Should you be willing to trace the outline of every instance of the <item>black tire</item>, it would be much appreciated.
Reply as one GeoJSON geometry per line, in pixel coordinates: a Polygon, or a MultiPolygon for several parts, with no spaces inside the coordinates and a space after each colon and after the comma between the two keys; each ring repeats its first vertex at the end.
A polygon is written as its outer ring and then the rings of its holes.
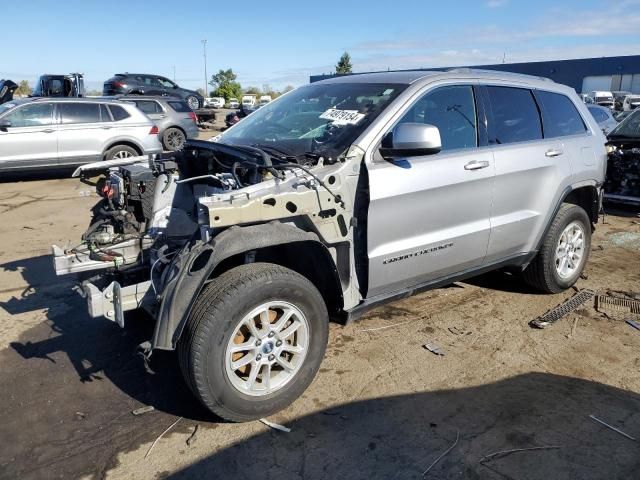
{"type": "Polygon", "coordinates": [[[137,156],[141,154],[138,151],[132,147],[125,145],[116,145],[109,149],[105,154],[105,160],[111,160],[115,158],[124,158],[132,156],[137,156]]]}
{"type": "Polygon", "coordinates": [[[181,369],[188,385],[199,400],[210,410],[223,419],[238,422],[255,420],[273,414],[288,406],[305,391],[317,373],[325,353],[328,336],[328,313],[322,296],[310,281],[296,272],[274,264],[256,263],[237,267],[223,274],[208,285],[197,299],[178,344],[178,352],[181,369]],[[307,319],[309,330],[307,351],[299,369],[283,386],[273,392],[257,396],[247,395],[234,386],[226,369],[227,346],[242,318],[259,305],[275,300],[288,302],[300,310],[307,319]]]}
{"type": "Polygon", "coordinates": [[[190,95],[185,98],[185,101],[190,108],[194,111],[200,108],[200,103],[197,97],[193,96],[194,95],[190,95]]]}
{"type": "Polygon", "coordinates": [[[573,286],[579,278],[587,262],[590,250],[591,240],[591,222],[584,209],[574,204],[562,204],[545,237],[539,252],[523,273],[524,280],[530,285],[539,290],[549,293],[558,293],[573,286]],[[557,271],[555,256],[561,234],[573,221],[579,223],[584,233],[584,252],[578,266],[573,274],[566,278],[562,278],[557,271]]]}
{"type": "Polygon", "coordinates": [[[178,128],[170,127],[165,130],[162,136],[162,143],[165,150],[172,151],[178,151],[183,147],[186,140],[186,136],[184,132],[178,128]]]}

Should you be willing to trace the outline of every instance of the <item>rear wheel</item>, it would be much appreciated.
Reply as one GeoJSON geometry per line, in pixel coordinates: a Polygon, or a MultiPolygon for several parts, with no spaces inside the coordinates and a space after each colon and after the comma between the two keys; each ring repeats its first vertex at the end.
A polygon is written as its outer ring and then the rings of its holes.
{"type": "Polygon", "coordinates": [[[177,128],[172,127],[165,130],[164,134],[163,132],[162,142],[165,149],[171,151],[176,151],[182,149],[186,139],[184,132],[177,128]]]}
{"type": "Polygon", "coordinates": [[[225,273],[209,284],[197,299],[178,346],[181,368],[189,386],[203,404],[220,417],[234,421],[248,421],[270,415],[286,407],[304,392],[317,373],[325,351],[328,334],[328,314],[322,297],[311,281],[291,270],[272,264],[256,263],[235,268],[225,273]]]}
{"type": "Polygon", "coordinates": [[[558,293],[574,285],[582,273],[587,261],[590,249],[591,235],[591,224],[588,216],[583,208],[570,204],[563,204],[557,214],[544,240],[541,248],[536,257],[523,273],[525,281],[536,288],[549,293],[558,293]]]}
{"type": "Polygon", "coordinates": [[[107,160],[118,159],[122,159],[132,157],[140,155],[135,149],[129,146],[125,145],[116,145],[108,150],[105,154],[105,159],[107,160]]]}

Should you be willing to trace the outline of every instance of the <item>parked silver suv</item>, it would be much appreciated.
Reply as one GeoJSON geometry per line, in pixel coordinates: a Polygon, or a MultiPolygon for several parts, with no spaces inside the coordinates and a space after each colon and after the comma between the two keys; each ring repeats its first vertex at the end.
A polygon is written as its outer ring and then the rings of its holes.
{"type": "MultiPolygon", "coordinates": [[[[348,320],[381,303],[506,266],[543,292],[560,292],[576,283],[588,259],[592,230],[598,218],[606,158],[605,136],[573,90],[544,79],[496,72],[455,70],[444,72],[408,72],[344,76],[304,86],[269,103],[210,142],[190,140],[174,159],[117,167],[106,173],[101,190],[107,197],[97,209],[82,246],[68,252],[54,246],[56,273],[101,270],[104,274],[83,285],[91,314],[124,324],[123,311],[144,307],[155,319],[155,333],[143,347],[149,356],[154,349],[178,350],[180,364],[188,385],[205,406],[227,420],[242,421],[265,417],[287,406],[307,388],[318,370],[327,344],[329,318],[348,320]],[[126,233],[114,219],[130,214],[126,233]]],[[[84,168],[84,175],[93,175],[100,165],[84,168]]]]}
{"type": "Polygon", "coordinates": [[[132,104],[99,99],[49,98],[29,98],[13,101],[0,105],[0,171],[14,171],[46,167],[65,167],[99,160],[130,157],[163,151],[158,139],[158,127],[132,104]]]}
{"type": "Polygon", "coordinates": [[[181,149],[187,139],[192,138],[196,138],[199,132],[195,114],[184,100],[177,98],[133,95],[117,97],[121,100],[133,103],[144,113],[150,118],[159,129],[159,137],[165,150],[174,151],[181,149]]]}

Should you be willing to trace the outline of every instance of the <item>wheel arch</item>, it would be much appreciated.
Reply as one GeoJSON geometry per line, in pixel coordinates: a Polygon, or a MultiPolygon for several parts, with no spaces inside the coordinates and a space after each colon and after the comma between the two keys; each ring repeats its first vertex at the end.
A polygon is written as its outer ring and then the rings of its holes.
{"type": "Polygon", "coordinates": [[[102,154],[103,158],[105,157],[107,152],[111,149],[117,146],[122,145],[128,146],[134,149],[139,154],[137,155],[142,155],[144,150],[141,146],[134,142],[129,140],[116,140],[107,145],[102,154]]]}
{"type": "Polygon", "coordinates": [[[196,299],[206,284],[212,279],[237,266],[256,261],[272,263],[294,270],[309,279],[321,293],[330,313],[340,311],[343,305],[341,284],[339,274],[330,252],[314,233],[304,231],[294,226],[275,221],[268,223],[249,226],[234,226],[221,233],[208,244],[194,239],[176,256],[169,267],[174,275],[166,280],[152,340],[152,348],[171,350],[175,348],[196,299]]]}

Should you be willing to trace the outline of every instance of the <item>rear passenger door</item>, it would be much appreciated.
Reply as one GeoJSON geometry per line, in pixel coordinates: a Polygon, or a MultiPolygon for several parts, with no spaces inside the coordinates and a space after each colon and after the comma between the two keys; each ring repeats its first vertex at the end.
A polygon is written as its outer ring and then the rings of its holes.
{"type": "Polygon", "coordinates": [[[477,101],[476,91],[471,84],[433,87],[419,98],[393,127],[402,122],[431,124],[439,128],[443,151],[433,155],[400,158],[390,161],[375,157],[368,167],[370,197],[367,224],[367,244],[369,265],[368,286],[368,297],[399,291],[478,267],[483,263],[489,239],[492,186],[494,173],[492,153],[486,142],[484,114],[477,101]]]}
{"type": "Polygon", "coordinates": [[[544,138],[541,108],[531,89],[499,85],[489,85],[482,88],[488,109],[488,134],[495,161],[495,179],[491,220],[491,236],[487,253],[487,262],[491,263],[529,252],[537,248],[537,234],[544,229],[555,207],[564,188],[570,185],[572,172],[571,163],[571,146],[565,143],[565,137],[552,135],[544,138]]]}
{"type": "Polygon", "coordinates": [[[102,103],[61,102],[57,104],[59,128],[59,156],[61,164],[71,165],[101,160],[109,139],[115,135],[114,125],[108,112],[102,103]]]}

